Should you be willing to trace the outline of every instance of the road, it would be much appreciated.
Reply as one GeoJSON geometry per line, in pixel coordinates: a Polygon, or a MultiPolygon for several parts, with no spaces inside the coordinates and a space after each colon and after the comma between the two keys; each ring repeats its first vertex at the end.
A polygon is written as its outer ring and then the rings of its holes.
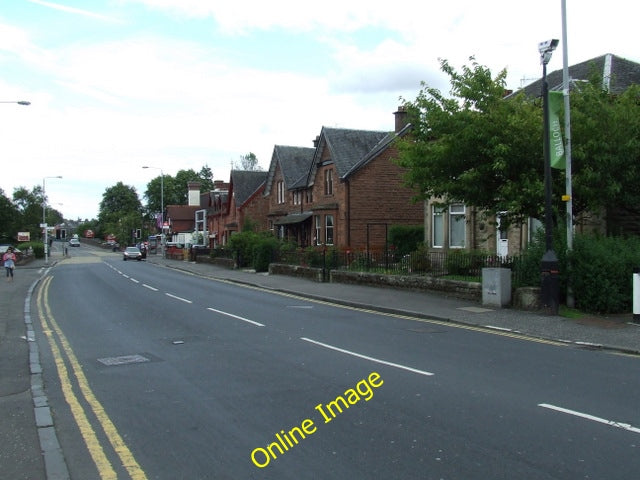
{"type": "Polygon", "coordinates": [[[123,261],[120,255],[82,247],[71,249],[71,257],[50,270],[33,295],[33,308],[46,392],[52,408],[58,436],[72,479],[130,478],[135,479],[515,479],[636,478],[640,468],[640,362],[638,358],[570,348],[547,342],[531,341],[319,302],[299,297],[197,277],[144,262],[123,261]]]}

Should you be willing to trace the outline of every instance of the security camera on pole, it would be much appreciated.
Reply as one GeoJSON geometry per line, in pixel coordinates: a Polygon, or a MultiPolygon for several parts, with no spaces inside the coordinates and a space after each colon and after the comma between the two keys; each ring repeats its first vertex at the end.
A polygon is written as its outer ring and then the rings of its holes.
{"type": "Polygon", "coordinates": [[[559,306],[559,287],[558,283],[559,265],[557,256],[553,248],[552,225],[552,190],[551,171],[549,117],[549,89],[547,79],[547,65],[553,53],[559,42],[557,38],[539,43],[538,47],[543,68],[542,88],[543,108],[543,139],[545,194],[545,237],[546,249],[541,261],[541,304],[551,314],[557,314],[559,306]]]}

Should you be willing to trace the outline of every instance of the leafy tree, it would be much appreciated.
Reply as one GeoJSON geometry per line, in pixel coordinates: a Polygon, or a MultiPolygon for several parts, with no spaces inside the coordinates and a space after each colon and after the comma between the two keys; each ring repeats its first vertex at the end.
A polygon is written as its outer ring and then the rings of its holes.
{"type": "Polygon", "coordinates": [[[121,241],[129,237],[127,230],[133,228],[140,228],[142,217],[142,207],[136,191],[134,187],[124,185],[122,182],[118,182],[115,186],[107,188],[104,193],[100,205],[98,219],[101,229],[105,233],[111,233],[116,234],[121,241]]]}
{"type": "Polygon", "coordinates": [[[213,190],[214,185],[213,180],[213,173],[211,169],[208,165],[203,166],[198,174],[199,180],[201,183],[201,190],[207,192],[213,190]]]}
{"type": "Polygon", "coordinates": [[[571,95],[572,149],[573,169],[572,176],[574,203],[574,211],[579,212],[583,210],[613,212],[622,208],[636,215],[640,215],[640,190],[637,186],[640,182],[640,87],[635,84],[619,95],[612,95],[603,88],[601,75],[594,75],[590,82],[580,83],[571,95]]]}
{"type": "MultiPolygon", "coordinates": [[[[407,168],[406,182],[417,191],[416,199],[441,198],[443,203],[462,202],[479,208],[488,214],[507,212],[503,219],[505,224],[523,220],[527,217],[541,218],[544,204],[544,164],[542,144],[542,112],[540,99],[532,99],[520,94],[504,99],[506,70],[493,77],[489,69],[478,64],[471,57],[471,66],[464,66],[460,72],[453,69],[446,60],[441,61],[442,70],[450,77],[451,95],[446,97],[438,90],[424,84],[415,101],[404,103],[413,127],[412,134],[399,141],[399,164],[407,168]]],[[[571,103],[573,208],[576,215],[586,210],[594,212],[623,210],[640,215],[640,133],[640,86],[632,86],[620,95],[612,95],[603,88],[602,76],[594,74],[589,82],[582,82],[571,91],[571,103]]],[[[566,209],[560,200],[565,189],[564,171],[553,170],[553,210],[561,217],[566,209]]]]}
{"type": "Polygon", "coordinates": [[[164,206],[171,205],[183,205],[187,203],[188,195],[187,183],[192,182],[199,182],[201,185],[201,191],[209,191],[213,189],[213,175],[208,165],[201,168],[200,172],[196,172],[192,169],[178,171],[175,177],[169,175],[159,176],[151,180],[148,184],[144,196],[147,202],[149,213],[158,213],[161,209],[162,193],[164,193],[164,206]],[[161,189],[164,185],[164,191],[161,189]]]}
{"type": "Polygon", "coordinates": [[[19,218],[19,212],[17,208],[8,197],[7,197],[2,189],[0,189],[0,240],[6,242],[14,239],[17,231],[17,222],[19,218]]]}
{"type": "Polygon", "coordinates": [[[254,153],[250,152],[249,153],[241,156],[237,164],[234,164],[234,168],[239,170],[250,171],[261,171],[262,169],[258,163],[258,158],[254,153]]]}
{"type": "Polygon", "coordinates": [[[544,204],[543,185],[542,119],[540,106],[520,94],[505,102],[506,82],[506,69],[493,78],[490,69],[477,64],[472,56],[470,65],[458,72],[445,60],[441,60],[441,69],[450,76],[451,87],[450,98],[423,83],[415,102],[404,102],[413,127],[412,134],[399,141],[399,164],[407,169],[406,182],[417,191],[416,199],[441,198],[443,203],[462,202],[479,208],[489,214],[508,212],[502,219],[506,223],[530,217],[540,218],[544,204]]]}
{"type": "MultiPolygon", "coordinates": [[[[42,186],[34,186],[31,191],[24,187],[19,187],[14,190],[13,197],[13,202],[18,211],[18,217],[16,225],[20,231],[29,231],[32,239],[40,238],[42,234],[42,230],[39,225],[43,222],[43,205],[47,200],[43,195],[42,186]]],[[[56,209],[47,208],[45,220],[48,225],[54,225],[63,221],[61,214],[56,209]]]]}

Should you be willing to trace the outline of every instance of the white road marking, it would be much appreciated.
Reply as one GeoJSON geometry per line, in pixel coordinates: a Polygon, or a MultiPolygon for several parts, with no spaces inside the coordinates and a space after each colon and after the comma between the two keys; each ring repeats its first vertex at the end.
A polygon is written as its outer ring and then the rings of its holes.
{"type": "Polygon", "coordinates": [[[140,283],[137,279],[131,278],[130,279],[131,281],[135,283],[140,283]]]}
{"type": "Polygon", "coordinates": [[[153,291],[158,291],[158,289],[149,285],[143,283],[142,286],[153,291]]]}
{"type": "Polygon", "coordinates": [[[548,404],[542,403],[537,406],[549,409],[583,418],[589,420],[630,431],[636,433],[640,433],[640,428],[635,427],[629,424],[619,422],[605,419],[588,414],[548,404]]]}
{"type": "Polygon", "coordinates": [[[170,297],[183,302],[191,304],[193,303],[192,301],[175,295],[169,293],[165,293],[166,296],[170,297]]]}
{"type": "Polygon", "coordinates": [[[431,376],[435,374],[430,372],[420,370],[410,367],[399,364],[394,363],[379,359],[354,352],[316,341],[305,337],[301,337],[302,340],[333,350],[367,360],[389,366],[409,371],[415,373],[427,376],[431,376]]]}
{"type": "Polygon", "coordinates": [[[226,312],[214,309],[215,308],[207,308],[207,309],[213,312],[217,313],[237,319],[254,325],[260,327],[264,327],[265,325],[255,321],[242,317],[226,312]]]}

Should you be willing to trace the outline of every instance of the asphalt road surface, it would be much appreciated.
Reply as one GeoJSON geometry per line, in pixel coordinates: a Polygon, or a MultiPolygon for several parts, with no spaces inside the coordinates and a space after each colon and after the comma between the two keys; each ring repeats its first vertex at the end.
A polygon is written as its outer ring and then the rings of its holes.
{"type": "Polygon", "coordinates": [[[123,261],[121,255],[83,248],[70,250],[71,258],[57,265],[40,283],[33,296],[33,311],[46,389],[64,456],[73,479],[376,479],[637,479],[640,463],[640,358],[562,347],[549,342],[532,341],[334,305],[198,277],[143,262],[123,261]]]}

